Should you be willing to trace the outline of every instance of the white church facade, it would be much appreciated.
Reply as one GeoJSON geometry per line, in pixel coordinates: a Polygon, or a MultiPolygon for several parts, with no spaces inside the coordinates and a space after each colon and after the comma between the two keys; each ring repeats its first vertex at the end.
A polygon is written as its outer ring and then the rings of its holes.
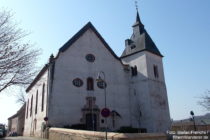
{"type": "Polygon", "coordinates": [[[115,131],[122,127],[127,127],[140,128],[147,132],[163,132],[169,129],[170,119],[168,101],[163,69],[162,58],[163,57],[145,29],[137,12],[136,22],[133,26],[133,33],[130,39],[125,40],[125,49],[120,58],[115,54],[99,33],[89,21],[83,28],[61,47],[56,57],[51,56],[49,61],[26,90],[28,95],[26,106],[24,135],[42,136],[42,128],[46,120],[48,126],[52,127],[81,126],[88,130],[94,130],[103,131],[107,125],[108,131],[115,131]],[[110,111],[110,115],[106,118],[102,116],[101,112],[105,105],[105,94],[106,96],[106,106],[110,111]],[[99,73],[107,85],[103,89],[103,83],[95,81],[99,73]]]}

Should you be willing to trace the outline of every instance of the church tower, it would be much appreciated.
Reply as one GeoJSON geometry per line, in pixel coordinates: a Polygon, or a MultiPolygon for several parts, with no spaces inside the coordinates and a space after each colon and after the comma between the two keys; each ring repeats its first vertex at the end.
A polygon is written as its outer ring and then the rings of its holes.
{"type": "Polygon", "coordinates": [[[130,125],[136,128],[140,128],[144,131],[151,132],[164,132],[169,129],[170,125],[170,118],[168,101],[164,75],[162,59],[163,57],[153,41],[145,29],[140,19],[138,11],[137,12],[136,20],[133,26],[133,33],[130,39],[125,40],[125,49],[122,54],[121,57],[122,62],[130,66],[129,89],[129,98],[130,120],[130,125]]]}

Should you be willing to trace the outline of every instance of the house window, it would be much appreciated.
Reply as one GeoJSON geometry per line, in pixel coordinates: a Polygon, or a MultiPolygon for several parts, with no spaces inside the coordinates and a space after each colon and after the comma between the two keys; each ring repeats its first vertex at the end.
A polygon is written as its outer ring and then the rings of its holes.
{"type": "Polygon", "coordinates": [[[154,65],[153,67],[154,73],[154,77],[157,78],[159,77],[158,69],[157,65],[154,65]]]}
{"type": "Polygon", "coordinates": [[[88,79],[87,77],[87,90],[94,90],[94,85],[93,78],[89,77],[88,79]]]}
{"type": "Polygon", "coordinates": [[[36,98],[36,103],[35,110],[35,114],[37,114],[37,110],[38,100],[38,91],[37,89],[36,98]]]}
{"type": "Polygon", "coordinates": [[[41,111],[45,110],[44,109],[44,100],[45,88],[45,84],[44,82],[42,89],[42,100],[41,111]]]}
{"type": "Polygon", "coordinates": [[[31,103],[30,112],[30,116],[32,116],[33,103],[33,94],[31,98],[31,103]]]}
{"type": "Polygon", "coordinates": [[[26,111],[26,118],[28,118],[28,114],[29,104],[29,99],[28,99],[26,111]]]}
{"type": "Polygon", "coordinates": [[[133,67],[131,67],[131,72],[132,76],[136,76],[137,74],[137,66],[136,65],[133,67]]]}

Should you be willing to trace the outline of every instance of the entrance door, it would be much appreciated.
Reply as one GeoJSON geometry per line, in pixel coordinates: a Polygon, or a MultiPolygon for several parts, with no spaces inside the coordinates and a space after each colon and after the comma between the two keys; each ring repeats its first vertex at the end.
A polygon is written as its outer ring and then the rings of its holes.
{"type": "Polygon", "coordinates": [[[86,126],[87,130],[94,130],[98,129],[95,127],[97,127],[96,123],[97,125],[97,118],[96,114],[94,114],[88,113],[90,114],[86,114],[86,126]]]}

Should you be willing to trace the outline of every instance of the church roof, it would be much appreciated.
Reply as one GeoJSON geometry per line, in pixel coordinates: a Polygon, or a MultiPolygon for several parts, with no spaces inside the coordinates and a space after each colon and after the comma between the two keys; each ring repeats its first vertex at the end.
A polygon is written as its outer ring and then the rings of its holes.
{"type": "Polygon", "coordinates": [[[59,52],[64,52],[66,50],[78,39],[89,29],[91,29],[97,36],[104,45],[115,58],[119,60],[119,58],[110,47],[103,38],[92,24],[93,23],[89,22],[79,31],[69,40],[59,49],[59,52]]]}
{"type": "Polygon", "coordinates": [[[46,64],[37,75],[32,82],[26,89],[26,92],[30,92],[29,91],[36,83],[42,76],[46,71],[48,69],[49,65],[50,64],[46,64]]]}
{"type": "Polygon", "coordinates": [[[147,51],[162,57],[163,56],[158,49],[153,41],[149,35],[146,30],[145,30],[143,34],[141,34],[139,39],[131,44],[136,46],[135,47],[135,48],[130,50],[129,52],[126,52],[126,48],[123,52],[121,56],[121,58],[132,55],[133,54],[143,51],[147,51]]]}
{"type": "Polygon", "coordinates": [[[162,55],[155,44],[150,36],[144,28],[144,26],[141,21],[139,15],[138,10],[137,12],[136,21],[133,26],[134,31],[133,34],[130,39],[126,40],[127,41],[127,45],[121,56],[121,58],[123,58],[142,51],[147,51],[162,57],[162,55]],[[128,48],[129,47],[131,48],[128,48]]]}

